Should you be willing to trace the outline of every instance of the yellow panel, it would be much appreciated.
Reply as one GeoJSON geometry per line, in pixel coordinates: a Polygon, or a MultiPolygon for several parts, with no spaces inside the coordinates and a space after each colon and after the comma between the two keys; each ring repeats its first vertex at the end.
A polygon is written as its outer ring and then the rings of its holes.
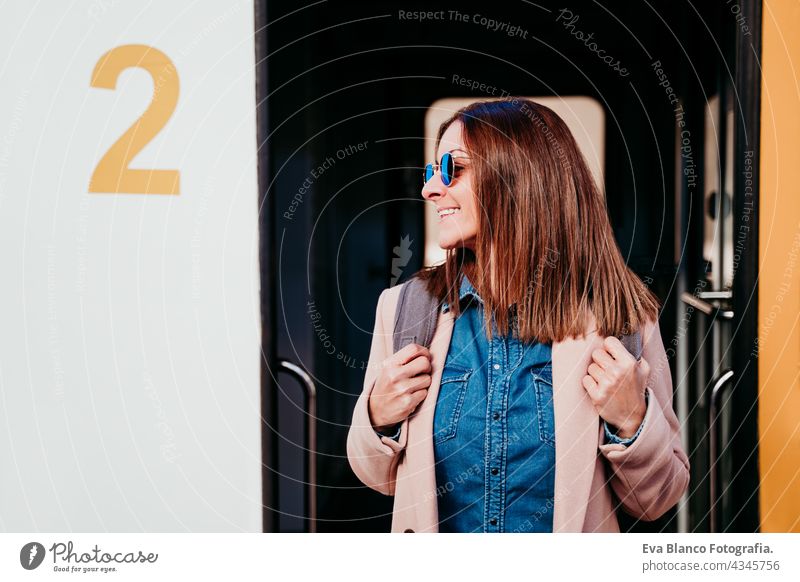
{"type": "Polygon", "coordinates": [[[761,490],[760,495],[761,525],[764,532],[800,532],[800,387],[797,382],[800,371],[800,4],[795,0],[765,0],[763,7],[762,89],[759,269],[760,273],[759,322],[759,417],[761,490]]]}

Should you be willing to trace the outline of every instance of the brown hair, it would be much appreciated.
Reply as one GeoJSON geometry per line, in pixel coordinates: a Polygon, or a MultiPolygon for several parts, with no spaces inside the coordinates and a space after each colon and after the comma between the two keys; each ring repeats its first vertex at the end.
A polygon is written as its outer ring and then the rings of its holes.
{"type": "Polygon", "coordinates": [[[466,272],[484,301],[486,335],[491,338],[491,316],[494,312],[497,330],[508,334],[512,317],[517,319],[519,340],[550,342],[584,334],[589,310],[595,316],[598,332],[607,337],[641,329],[645,321],[657,319],[660,301],[627,266],[615,240],[603,197],[567,125],[553,110],[532,101],[519,99],[476,102],[461,109],[439,127],[436,146],[451,123],[462,122],[463,139],[471,160],[476,201],[480,214],[474,253],[466,248],[449,249],[444,263],[423,269],[416,274],[426,280],[428,288],[440,301],[447,300],[456,316],[460,313],[458,294],[462,272],[466,272]]]}

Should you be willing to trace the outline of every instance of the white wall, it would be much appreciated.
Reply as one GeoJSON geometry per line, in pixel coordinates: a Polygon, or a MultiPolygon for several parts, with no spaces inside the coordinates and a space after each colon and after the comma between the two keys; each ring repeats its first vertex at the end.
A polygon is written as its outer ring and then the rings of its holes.
{"type": "Polygon", "coordinates": [[[35,3],[18,0],[4,3],[0,25],[0,427],[0,531],[261,531],[259,352],[260,337],[253,22],[253,2],[186,1],[149,3],[107,0],[35,3]],[[114,90],[90,86],[94,66],[108,50],[131,44],[151,46],[172,60],[155,97],[165,124],[158,130],[128,167],[179,171],[179,194],[89,193],[89,182],[98,161],[150,105],[157,83],[143,67],[122,70],[114,90]],[[178,90],[175,110],[169,107],[168,94],[178,90]]]}

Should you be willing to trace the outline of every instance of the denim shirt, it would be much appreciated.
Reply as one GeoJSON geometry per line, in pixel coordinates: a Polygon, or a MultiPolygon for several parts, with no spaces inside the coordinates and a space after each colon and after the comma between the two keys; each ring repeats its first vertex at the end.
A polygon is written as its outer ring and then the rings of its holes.
{"type": "MultiPolygon", "coordinates": [[[[433,439],[440,532],[552,532],[555,465],[555,425],[552,399],[553,395],[551,345],[537,342],[522,343],[511,334],[500,336],[494,326],[491,342],[485,336],[483,316],[483,302],[467,277],[463,275],[459,292],[461,315],[456,319],[442,375],[433,421],[433,439]]],[[[630,445],[643,429],[628,439],[619,439],[604,422],[606,441],[630,445]]],[[[446,312],[449,308],[446,302],[441,309],[446,312]]],[[[399,439],[399,429],[391,438],[399,439]]]]}
{"type": "Polygon", "coordinates": [[[459,295],[463,311],[456,321],[442,375],[433,421],[433,437],[440,532],[552,532],[552,524],[555,466],[555,431],[552,396],[551,346],[543,343],[522,343],[511,334],[502,336],[494,328],[491,342],[485,336],[482,300],[467,278],[463,276],[459,295]]]}

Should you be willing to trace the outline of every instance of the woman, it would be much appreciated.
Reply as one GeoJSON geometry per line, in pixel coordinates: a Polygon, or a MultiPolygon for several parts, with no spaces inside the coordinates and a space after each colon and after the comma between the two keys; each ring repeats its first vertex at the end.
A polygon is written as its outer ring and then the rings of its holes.
{"type": "Polygon", "coordinates": [[[369,364],[348,437],[348,457],[355,474],[368,486],[394,498],[392,532],[481,531],[485,532],[618,531],[617,507],[642,520],[656,519],[677,503],[689,484],[689,462],[680,442],[679,424],[672,408],[672,381],[657,322],[659,301],[626,266],[614,239],[603,198],[567,126],[552,110],[525,99],[475,103],[455,113],[438,131],[435,163],[427,167],[422,196],[436,205],[440,218],[439,245],[448,251],[444,264],[417,273],[442,304],[430,348],[412,344],[392,354],[392,336],[399,286],[384,290],[379,298],[369,364]],[[640,331],[644,347],[638,361],[616,337],[634,331],[640,331]]]}

